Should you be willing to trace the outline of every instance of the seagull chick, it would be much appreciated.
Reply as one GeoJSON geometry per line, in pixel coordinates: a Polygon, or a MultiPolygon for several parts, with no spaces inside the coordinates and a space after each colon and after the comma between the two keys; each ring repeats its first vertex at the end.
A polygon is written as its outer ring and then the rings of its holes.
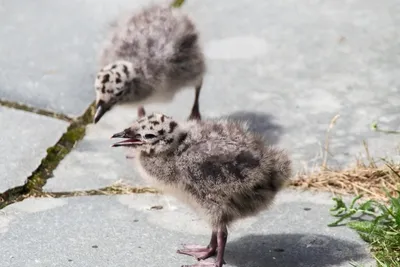
{"type": "Polygon", "coordinates": [[[278,192],[290,178],[292,173],[290,160],[285,152],[276,148],[266,145],[262,136],[252,132],[244,124],[228,120],[217,120],[189,121],[178,122],[168,116],[158,113],[154,113],[148,116],[137,119],[132,126],[119,133],[114,134],[112,138],[124,138],[112,147],[128,147],[135,155],[135,160],[140,174],[166,193],[172,195],[185,202],[209,223],[212,229],[211,241],[207,247],[191,246],[185,246],[177,253],[194,256],[199,262],[191,267],[209,266],[220,267],[225,264],[224,254],[228,233],[227,227],[236,220],[257,214],[269,206],[278,192]],[[216,254],[215,262],[203,261],[216,254]]]}
{"type": "Polygon", "coordinates": [[[100,58],[101,68],[95,78],[96,104],[96,112],[94,116],[94,123],[98,122],[104,114],[118,104],[127,104],[138,105],[138,117],[145,117],[144,103],[164,103],[172,101],[176,93],[187,86],[195,89],[195,99],[189,119],[201,119],[199,108],[199,97],[203,79],[206,69],[204,57],[199,41],[199,35],[193,22],[188,16],[178,9],[173,7],[160,5],[152,5],[114,22],[111,28],[111,33],[102,50],[100,58]]]}

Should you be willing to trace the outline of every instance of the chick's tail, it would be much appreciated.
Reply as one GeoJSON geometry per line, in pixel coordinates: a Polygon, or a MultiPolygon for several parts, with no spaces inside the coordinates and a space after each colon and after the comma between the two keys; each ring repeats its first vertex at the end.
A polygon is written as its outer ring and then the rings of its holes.
{"type": "Polygon", "coordinates": [[[270,186],[273,191],[278,191],[284,187],[286,183],[291,179],[292,175],[292,163],[287,153],[283,150],[276,148],[272,147],[268,147],[264,153],[261,164],[262,164],[262,169],[266,172],[269,182],[270,186]]]}

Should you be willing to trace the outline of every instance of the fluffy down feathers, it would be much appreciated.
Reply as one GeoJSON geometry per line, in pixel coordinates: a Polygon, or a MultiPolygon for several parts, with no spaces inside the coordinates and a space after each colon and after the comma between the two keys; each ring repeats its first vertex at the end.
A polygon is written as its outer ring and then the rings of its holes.
{"type": "Polygon", "coordinates": [[[284,151],[265,144],[261,136],[250,131],[243,123],[227,120],[209,120],[198,122],[176,122],[171,118],[161,114],[153,114],[136,122],[128,131],[136,136],[152,136],[151,140],[143,139],[143,143],[132,147],[136,152],[136,162],[142,175],[150,179],[168,193],[172,194],[188,203],[203,215],[213,228],[226,226],[238,219],[253,215],[267,208],[277,193],[291,176],[291,162],[284,151]]]}

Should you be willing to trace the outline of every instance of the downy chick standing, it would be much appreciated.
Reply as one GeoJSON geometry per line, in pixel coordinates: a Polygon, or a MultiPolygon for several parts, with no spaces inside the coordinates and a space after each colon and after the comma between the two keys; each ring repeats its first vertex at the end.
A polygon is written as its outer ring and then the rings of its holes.
{"type": "Polygon", "coordinates": [[[177,252],[193,256],[201,262],[191,266],[207,266],[220,267],[225,263],[224,254],[228,233],[227,227],[235,221],[242,218],[255,215],[268,208],[277,193],[291,177],[291,162],[286,153],[279,149],[266,145],[262,137],[252,132],[242,123],[226,120],[211,120],[178,122],[172,118],[160,113],[155,113],[135,121],[132,126],[119,133],[114,134],[112,138],[124,138],[113,147],[127,147],[135,153],[135,163],[142,176],[150,180],[157,187],[166,193],[174,196],[191,206],[212,228],[211,240],[207,247],[187,246],[177,252]],[[203,261],[217,253],[215,262],[203,261]]]}
{"type": "Polygon", "coordinates": [[[113,23],[110,34],[101,52],[100,61],[100,67],[95,80],[96,104],[96,112],[94,116],[94,123],[98,122],[104,115],[116,105],[125,104],[138,105],[138,117],[145,116],[144,103],[164,103],[172,101],[177,92],[184,88],[195,88],[195,95],[194,102],[189,119],[200,120],[199,101],[200,92],[206,69],[204,56],[199,41],[199,34],[192,20],[178,8],[162,5],[151,5],[121,18],[113,23]]]}

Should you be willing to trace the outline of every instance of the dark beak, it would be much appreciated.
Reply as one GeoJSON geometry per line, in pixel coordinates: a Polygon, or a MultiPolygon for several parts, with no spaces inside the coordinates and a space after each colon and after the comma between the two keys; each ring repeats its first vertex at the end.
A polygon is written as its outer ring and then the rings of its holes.
{"type": "Polygon", "coordinates": [[[96,108],[96,112],[94,116],[94,123],[96,124],[103,116],[108,110],[109,112],[110,107],[108,107],[104,101],[101,100],[97,103],[96,108]]]}
{"type": "Polygon", "coordinates": [[[130,133],[130,129],[128,128],[123,131],[115,134],[111,136],[111,139],[116,138],[130,138],[131,134],[130,133]]]}
{"type": "Polygon", "coordinates": [[[139,139],[135,138],[135,133],[129,128],[128,128],[123,131],[115,134],[110,138],[124,138],[125,140],[118,142],[112,145],[112,147],[119,147],[123,146],[128,147],[135,147],[135,146],[143,144],[143,141],[139,139]]]}

